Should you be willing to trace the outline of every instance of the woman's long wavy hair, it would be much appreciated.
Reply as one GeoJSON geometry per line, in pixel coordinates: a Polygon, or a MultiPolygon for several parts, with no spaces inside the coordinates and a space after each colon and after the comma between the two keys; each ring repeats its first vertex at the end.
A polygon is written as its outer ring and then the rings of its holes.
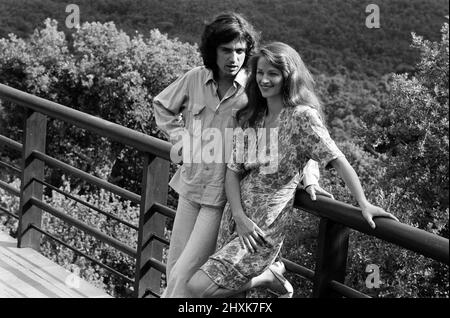
{"type": "Polygon", "coordinates": [[[317,110],[322,118],[321,105],[319,99],[314,91],[314,79],[299,55],[293,48],[286,44],[281,42],[273,42],[264,46],[249,60],[250,74],[246,87],[246,91],[248,98],[248,102],[246,106],[237,112],[236,119],[241,127],[245,125],[254,126],[255,122],[260,116],[264,116],[267,110],[267,100],[262,96],[256,80],[257,65],[259,58],[264,58],[282,73],[283,78],[282,93],[281,91],[284,107],[294,107],[300,105],[304,105],[309,106],[317,110]]]}

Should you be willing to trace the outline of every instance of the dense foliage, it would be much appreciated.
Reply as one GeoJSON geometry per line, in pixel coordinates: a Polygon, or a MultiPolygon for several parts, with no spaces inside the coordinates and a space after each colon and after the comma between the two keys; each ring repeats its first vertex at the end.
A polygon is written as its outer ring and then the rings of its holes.
{"type": "MultiPolygon", "coordinates": [[[[421,60],[417,66],[418,72],[413,76],[407,74],[395,75],[387,81],[389,93],[377,99],[366,99],[366,112],[360,112],[357,125],[349,125],[364,138],[355,138],[351,141],[339,141],[339,145],[359,175],[369,199],[397,216],[402,222],[448,238],[449,206],[448,200],[449,152],[448,82],[449,76],[449,38],[448,22],[441,29],[441,39],[438,43],[429,41],[413,34],[412,46],[421,52],[421,60]]],[[[449,274],[447,266],[354,231],[350,238],[347,283],[357,289],[378,297],[449,297],[449,274]],[[380,289],[368,290],[365,285],[365,267],[369,264],[376,264],[380,267],[382,282],[380,289]]],[[[311,268],[315,264],[304,255],[313,255],[316,243],[318,220],[299,212],[290,236],[297,239],[287,242],[292,247],[287,249],[297,261],[311,268]]],[[[352,202],[348,192],[333,171],[325,171],[320,182],[333,193],[338,200],[352,202]]],[[[332,132],[340,133],[335,124],[347,113],[351,113],[351,107],[339,107],[342,98],[337,94],[336,103],[330,110],[334,117],[329,118],[332,132]]],[[[302,291],[312,287],[302,281],[298,281],[302,291]]]]}
{"type": "MultiPolygon", "coordinates": [[[[154,29],[146,39],[138,33],[132,38],[122,31],[118,31],[113,23],[86,23],[73,34],[73,44],[69,45],[63,32],[57,30],[57,21],[46,19],[44,29],[37,29],[27,41],[12,35],[6,39],[0,39],[0,82],[13,87],[125,126],[150,135],[159,136],[155,126],[150,105],[153,96],[184,72],[200,63],[196,47],[176,40],[169,40],[166,36],[154,29]]],[[[139,191],[141,177],[142,155],[133,150],[57,120],[52,120],[48,128],[47,152],[53,156],[88,172],[107,177],[112,181],[133,191],[139,191]]],[[[4,102],[0,128],[0,132],[20,141],[23,121],[23,112],[17,110],[17,106],[4,102]]],[[[55,185],[60,186],[60,173],[53,171],[51,179],[55,185]]]]}
{"type": "MultiPolygon", "coordinates": [[[[445,224],[441,218],[449,205],[449,139],[449,55],[448,22],[442,27],[442,38],[440,42],[432,42],[425,40],[421,36],[413,35],[413,47],[421,52],[421,60],[417,67],[418,71],[412,77],[407,74],[396,75],[390,84],[391,88],[389,99],[378,107],[366,114],[366,120],[368,127],[367,139],[377,151],[384,153],[388,166],[385,177],[385,183],[390,185],[390,189],[401,189],[402,195],[411,198],[414,202],[413,206],[421,207],[420,213],[414,208],[415,214],[410,216],[412,223],[444,235],[442,229],[445,224]]],[[[448,237],[448,224],[446,236],[448,237]]]]}

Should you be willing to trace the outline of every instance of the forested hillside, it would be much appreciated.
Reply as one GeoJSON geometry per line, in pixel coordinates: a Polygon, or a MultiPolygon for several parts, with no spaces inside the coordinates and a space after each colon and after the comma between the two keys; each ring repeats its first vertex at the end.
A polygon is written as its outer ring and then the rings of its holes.
{"type": "MultiPolygon", "coordinates": [[[[350,0],[341,1],[331,0],[225,0],[219,1],[199,0],[74,0],[69,3],[79,4],[81,16],[81,23],[95,21],[105,22],[114,21],[118,27],[132,35],[136,30],[145,35],[153,28],[157,28],[183,41],[198,42],[204,20],[223,10],[236,10],[246,15],[262,32],[264,40],[278,40],[290,43],[304,55],[306,61],[314,70],[331,74],[342,72],[342,65],[356,78],[384,74],[389,72],[411,70],[418,61],[418,53],[410,48],[411,35],[412,31],[422,35],[431,40],[437,40],[439,36],[439,29],[448,14],[448,0],[382,0],[372,1],[350,0]],[[380,7],[380,29],[365,27],[366,6],[373,3],[380,7]]],[[[59,0],[0,0],[0,38],[12,32],[21,37],[29,34],[48,17],[56,19],[62,28],[66,17],[65,8],[69,2],[59,0]]]]}

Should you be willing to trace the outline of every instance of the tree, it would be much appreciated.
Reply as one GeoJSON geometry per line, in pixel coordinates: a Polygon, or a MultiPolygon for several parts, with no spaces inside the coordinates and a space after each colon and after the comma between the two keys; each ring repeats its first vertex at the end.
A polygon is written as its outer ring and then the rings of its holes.
{"type": "MultiPolygon", "coordinates": [[[[201,63],[197,47],[168,37],[153,29],[147,39],[138,33],[131,37],[124,32],[117,29],[114,23],[85,23],[72,35],[73,39],[69,45],[63,32],[58,31],[56,20],[46,19],[44,28],[35,30],[32,36],[26,40],[10,35],[8,39],[0,39],[0,82],[16,88],[147,134],[153,136],[162,137],[155,125],[151,105],[153,96],[186,71],[201,63]]],[[[48,127],[47,153],[85,171],[109,178],[111,182],[126,187],[130,190],[139,192],[141,179],[140,170],[142,156],[133,150],[57,120],[51,120],[48,127]]],[[[19,106],[3,103],[4,111],[0,117],[0,124],[10,138],[21,141],[23,116],[19,106]]],[[[56,186],[61,186],[61,177],[59,172],[53,171],[50,180],[56,186]]]]}
{"type": "MultiPolygon", "coordinates": [[[[409,74],[393,75],[390,84],[391,91],[388,99],[381,103],[377,111],[367,114],[365,120],[368,130],[366,139],[380,154],[381,162],[385,169],[385,173],[380,182],[383,192],[380,200],[403,222],[448,238],[449,206],[449,93],[449,23],[445,23],[441,30],[441,42],[432,42],[412,33],[412,46],[421,51],[421,59],[413,76],[409,74]]],[[[401,250],[395,255],[395,248],[384,249],[384,265],[392,270],[393,276],[388,278],[391,284],[396,284],[399,291],[395,293],[415,297],[448,297],[449,283],[449,274],[447,265],[417,256],[411,257],[401,250]],[[385,262],[390,258],[396,261],[385,262]]],[[[383,291],[384,295],[392,295],[392,292],[383,291]]]]}
{"type": "Polygon", "coordinates": [[[413,47],[421,51],[421,60],[417,67],[417,71],[415,75],[404,74],[394,75],[391,82],[391,93],[390,97],[375,114],[368,115],[365,122],[374,124],[369,125],[370,132],[366,138],[377,149],[385,154],[385,160],[389,163],[384,182],[391,184],[391,189],[396,188],[403,189],[404,196],[415,201],[417,208],[415,214],[410,216],[410,222],[417,224],[422,228],[436,231],[448,237],[448,225],[447,232],[440,231],[444,229],[446,217],[448,223],[449,191],[448,181],[449,166],[449,42],[448,22],[441,29],[442,37],[440,42],[431,42],[413,33],[413,47]]]}

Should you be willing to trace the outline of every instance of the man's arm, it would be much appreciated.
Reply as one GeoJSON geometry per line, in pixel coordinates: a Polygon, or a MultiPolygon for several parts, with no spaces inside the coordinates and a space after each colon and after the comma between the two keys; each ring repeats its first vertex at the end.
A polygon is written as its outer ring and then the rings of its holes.
{"type": "Polygon", "coordinates": [[[182,110],[188,99],[188,76],[185,74],[172,83],[153,99],[153,107],[156,124],[166,136],[170,142],[175,143],[184,127],[184,124],[181,120],[180,115],[182,110]]]}

